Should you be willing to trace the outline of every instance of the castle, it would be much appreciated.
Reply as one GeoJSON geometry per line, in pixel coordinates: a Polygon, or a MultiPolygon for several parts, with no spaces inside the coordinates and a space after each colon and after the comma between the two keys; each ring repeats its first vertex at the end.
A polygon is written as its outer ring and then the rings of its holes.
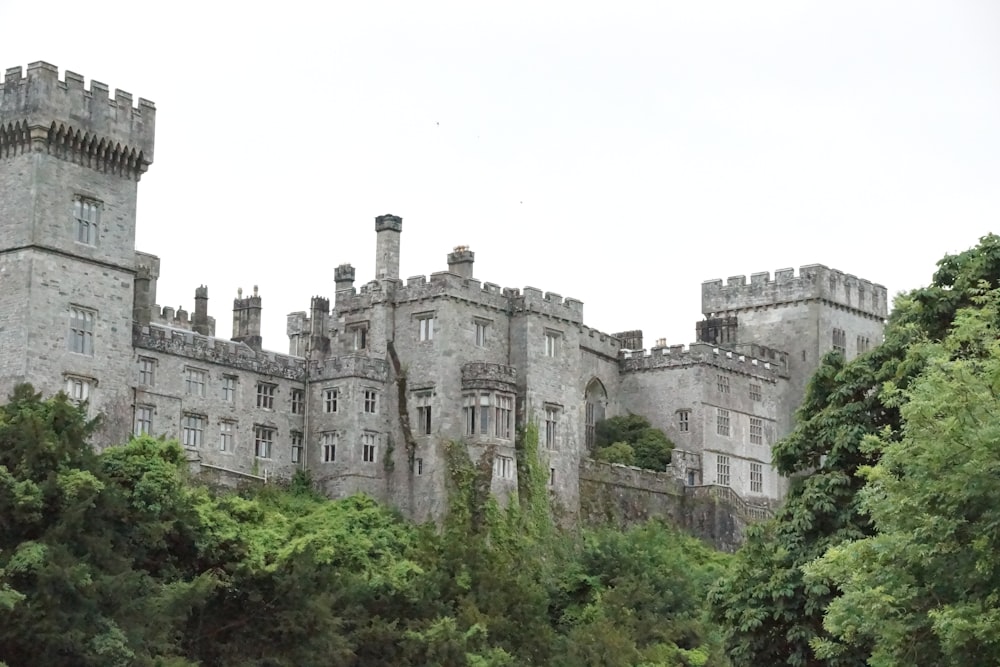
{"type": "Polygon", "coordinates": [[[156,305],[159,258],[135,249],[137,185],[154,159],[155,104],[94,81],[85,89],[83,76],[40,62],[6,70],[0,121],[0,392],[26,380],[48,395],[62,390],[105,418],[96,445],[125,441],[132,432],[176,437],[200,468],[230,478],[288,477],[304,467],[331,498],[364,491],[418,520],[441,518],[446,506],[445,441],[464,441],[473,460],[492,462],[491,491],[503,500],[517,489],[516,429],[530,420],[539,426],[539,454],[552,496],[570,517],[579,510],[581,466],[588,465],[597,421],[630,412],[646,416],[676,444],[670,475],[686,487],[725,486],[747,502],[765,507],[781,499],[788,484],[771,467],[770,446],[790,430],[793,413],[821,356],[833,348],[852,358],[880,342],[888,309],[885,287],[818,265],[702,283],[703,318],[689,347],[659,343],[644,351],[641,331],[605,334],[584,325],[582,301],[531,287],[507,288],[475,278],[473,251],[459,246],[447,256],[447,270],[400,279],[402,218],[384,214],[375,219],[376,276],[360,285],[350,264],[334,268],[334,298],[312,297],[308,310],[287,316],[288,354],[264,351],[261,336],[262,298],[257,289],[234,299],[231,338],[217,337],[205,286],[196,288],[193,313],[156,305]]]}

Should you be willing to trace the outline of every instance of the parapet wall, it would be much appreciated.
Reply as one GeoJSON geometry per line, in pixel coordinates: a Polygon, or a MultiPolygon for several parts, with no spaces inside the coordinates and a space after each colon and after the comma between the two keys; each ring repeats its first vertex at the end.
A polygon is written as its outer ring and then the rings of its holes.
{"type": "MultiPolygon", "coordinates": [[[[30,139],[38,141],[43,139],[43,135],[30,132],[31,128],[44,128],[54,134],[62,128],[61,141],[89,143],[104,140],[109,152],[115,150],[135,151],[143,169],[153,162],[155,118],[155,104],[140,97],[134,107],[131,93],[116,89],[112,99],[106,84],[91,80],[89,88],[84,88],[84,76],[66,70],[64,79],[60,80],[57,66],[42,62],[36,62],[29,65],[25,76],[20,66],[6,69],[0,112],[0,125],[9,131],[19,126],[29,131],[30,139]]],[[[49,136],[44,139],[51,142],[55,136],[49,136]]]]}
{"type": "Polygon", "coordinates": [[[384,359],[374,358],[361,355],[344,355],[310,362],[309,371],[309,381],[316,381],[331,380],[347,378],[357,378],[364,379],[379,383],[386,383],[389,378],[389,363],[384,359]]]}
{"type": "Polygon", "coordinates": [[[707,317],[714,317],[746,309],[818,299],[855,310],[878,319],[886,319],[888,315],[888,300],[886,287],[819,264],[801,266],[798,275],[790,268],[776,271],[772,281],[768,272],[752,274],[748,283],[745,275],[730,277],[725,283],[720,279],[705,281],[702,285],[702,312],[707,317]]]}
{"type": "Polygon", "coordinates": [[[617,359],[622,348],[621,342],[614,336],[586,326],[581,326],[581,331],[579,340],[581,349],[588,351],[613,359],[617,359]]]}
{"type": "Polygon", "coordinates": [[[510,296],[514,313],[529,312],[543,315],[578,324],[583,324],[583,302],[573,298],[568,297],[564,299],[561,295],[551,292],[545,292],[535,287],[526,287],[519,292],[516,288],[509,288],[505,290],[510,296]]]}
{"type": "Polygon", "coordinates": [[[758,346],[765,356],[771,356],[775,358],[758,358],[742,353],[703,343],[694,343],[688,347],[678,345],[635,351],[623,351],[620,358],[620,367],[623,372],[636,372],[664,368],[681,367],[699,364],[706,364],[736,372],[774,380],[788,377],[786,354],[758,346]]]}
{"type": "Polygon", "coordinates": [[[223,365],[264,375],[294,380],[304,381],[306,372],[304,359],[265,351],[257,352],[244,344],[215,338],[187,331],[182,331],[154,324],[147,326],[133,325],[133,347],[185,357],[194,360],[223,365]]]}
{"type": "Polygon", "coordinates": [[[395,294],[395,303],[404,303],[442,297],[456,298],[488,308],[505,311],[508,307],[507,298],[499,285],[487,282],[483,283],[473,278],[467,278],[451,272],[435,272],[428,277],[421,275],[408,278],[404,286],[397,288],[395,294]]]}
{"type": "Polygon", "coordinates": [[[747,525],[771,517],[771,510],[767,507],[750,505],[730,488],[714,486],[686,486],[669,472],[655,472],[632,467],[584,459],[579,467],[581,519],[589,523],[625,526],[656,519],[664,520],[712,544],[718,549],[733,552],[743,543],[747,525]]]}
{"type": "Polygon", "coordinates": [[[465,277],[449,272],[436,272],[428,276],[421,275],[408,278],[404,284],[400,280],[394,288],[386,289],[377,281],[362,285],[360,289],[351,288],[337,292],[336,309],[341,313],[363,310],[390,298],[397,304],[445,297],[459,299],[485,307],[512,313],[535,313],[578,324],[583,323],[583,303],[576,299],[562,296],[553,292],[545,292],[533,287],[526,287],[522,290],[515,288],[502,288],[496,284],[465,277]]]}
{"type": "Polygon", "coordinates": [[[516,369],[512,366],[486,362],[473,362],[464,364],[461,368],[462,389],[482,389],[512,392],[516,391],[516,369]]]}
{"type": "MultiPolygon", "coordinates": [[[[165,306],[161,308],[157,303],[151,306],[150,322],[156,324],[177,329],[183,329],[189,331],[193,331],[194,323],[193,313],[181,308],[175,309],[169,306],[165,306]]],[[[209,335],[214,336],[216,322],[214,317],[208,316],[207,321],[209,329],[209,335]]]]}

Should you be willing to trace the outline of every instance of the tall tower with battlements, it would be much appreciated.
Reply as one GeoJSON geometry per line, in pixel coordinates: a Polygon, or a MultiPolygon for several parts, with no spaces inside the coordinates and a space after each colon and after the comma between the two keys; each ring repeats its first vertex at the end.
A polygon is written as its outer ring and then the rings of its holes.
{"type": "Polygon", "coordinates": [[[850,360],[882,342],[884,324],[888,314],[887,289],[883,286],[822,265],[814,264],[800,267],[798,275],[791,269],[777,270],[772,280],[769,272],[751,274],[749,284],[745,276],[732,276],[724,284],[722,280],[705,281],[702,286],[702,309],[705,319],[697,325],[697,340],[736,349],[763,346],[787,353],[790,390],[786,394],[786,403],[779,412],[783,417],[782,432],[787,433],[810,378],[827,352],[838,350],[850,360]]]}
{"type": "Polygon", "coordinates": [[[0,275],[0,308],[5,316],[0,332],[0,389],[5,395],[18,382],[27,381],[46,394],[65,389],[73,398],[90,400],[93,414],[104,412],[107,441],[118,440],[132,428],[130,385],[134,277],[136,273],[135,234],[138,181],[153,161],[155,108],[151,102],[117,89],[111,97],[107,85],[92,80],[87,88],[81,75],[67,71],[61,80],[56,66],[38,61],[24,71],[19,67],[6,70],[0,107],[0,275]]]}

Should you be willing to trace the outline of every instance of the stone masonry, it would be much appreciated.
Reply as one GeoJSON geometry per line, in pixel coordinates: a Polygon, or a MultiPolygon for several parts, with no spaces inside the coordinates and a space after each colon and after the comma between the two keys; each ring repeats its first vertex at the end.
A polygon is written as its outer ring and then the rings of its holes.
{"type": "Polygon", "coordinates": [[[193,313],[156,304],[160,260],[134,248],[137,182],[153,161],[155,105],[92,81],[41,63],[6,70],[0,120],[0,391],[26,380],[46,394],[64,391],[106,418],[97,446],[123,441],[133,432],[177,438],[201,468],[228,480],[285,477],[305,468],[331,498],[362,491],[393,505],[415,520],[439,520],[447,508],[445,442],[464,441],[473,459],[493,464],[492,491],[504,502],[517,491],[517,429],[530,421],[538,425],[542,468],[548,471],[551,497],[569,521],[581,515],[581,482],[640,486],[643,494],[655,493],[661,478],[665,498],[708,487],[691,497],[736,497],[747,516],[780,501],[788,485],[771,467],[770,446],[787,432],[809,376],[824,353],[836,348],[850,358],[880,343],[887,310],[886,288],[819,265],[752,275],[702,284],[703,316],[691,346],[657,344],[644,351],[641,330],[608,335],[585,325],[582,301],[532,287],[506,288],[474,277],[474,252],[461,245],[446,256],[447,270],[402,280],[399,273],[403,219],[391,214],[376,217],[376,276],[360,286],[350,264],[335,268],[333,299],[314,295],[307,310],[287,316],[288,354],[266,351],[261,337],[262,297],[258,289],[235,295],[231,338],[217,338],[206,285],[196,287],[193,313]],[[677,444],[673,462],[667,474],[599,473],[590,459],[595,425],[600,419],[630,412],[645,415],[677,444]]]}

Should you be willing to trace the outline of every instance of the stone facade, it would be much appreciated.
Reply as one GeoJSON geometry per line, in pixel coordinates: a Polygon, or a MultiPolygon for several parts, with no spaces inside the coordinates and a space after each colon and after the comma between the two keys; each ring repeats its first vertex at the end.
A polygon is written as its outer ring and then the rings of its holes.
{"type": "Polygon", "coordinates": [[[447,270],[401,280],[399,273],[403,220],[391,214],[376,217],[376,277],[357,287],[352,265],[334,269],[335,298],[314,296],[307,310],[287,316],[288,355],[265,351],[261,337],[262,297],[258,290],[235,296],[231,339],[216,338],[216,320],[208,314],[208,287],[196,287],[193,313],[156,305],[159,258],[134,248],[137,183],[153,159],[155,106],[94,82],[85,90],[81,76],[39,63],[7,70],[0,113],[0,391],[26,379],[47,394],[64,390],[107,417],[98,445],[124,440],[132,431],[178,438],[203,469],[220,478],[261,480],[307,468],[331,498],[362,491],[394,505],[414,520],[440,519],[447,507],[444,443],[463,440],[474,460],[493,459],[492,491],[504,501],[517,490],[516,430],[532,420],[540,428],[540,452],[554,501],[568,519],[594,513],[594,484],[617,485],[663,495],[664,514],[679,511],[669,498],[735,498],[750,519],[783,497],[787,484],[770,467],[770,446],[787,432],[805,384],[821,355],[836,346],[852,357],[879,342],[887,310],[886,288],[816,265],[780,272],[703,283],[703,318],[690,347],[659,343],[643,351],[641,330],[610,335],[585,326],[582,301],[532,287],[506,288],[474,278],[474,252],[462,246],[447,255],[447,270]],[[595,468],[590,458],[595,424],[603,418],[632,412],[646,416],[678,445],[670,471],[659,475],[595,468]]]}

